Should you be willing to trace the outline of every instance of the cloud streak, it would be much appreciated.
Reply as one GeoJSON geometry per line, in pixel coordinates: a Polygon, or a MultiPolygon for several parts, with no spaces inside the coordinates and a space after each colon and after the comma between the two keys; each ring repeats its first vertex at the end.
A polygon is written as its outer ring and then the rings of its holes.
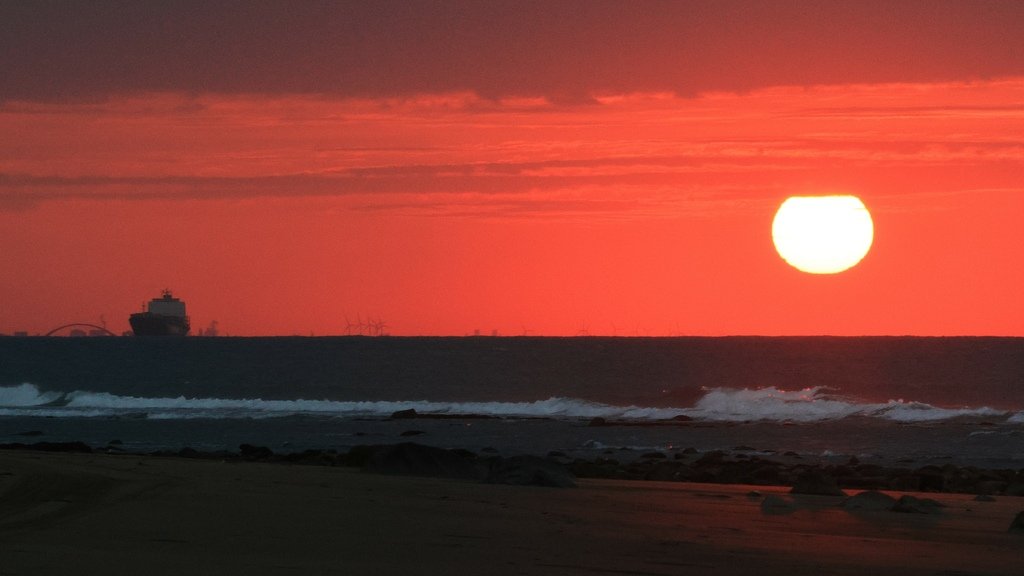
{"type": "Polygon", "coordinates": [[[1022,75],[1020,30],[1024,28],[1024,6],[1014,0],[989,0],[981,4],[951,0],[833,2],[728,0],[686,2],[585,0],[550,2],[536,0],[348,1],[295,3],[265,0],[156,4],[117,0],[41,0],[29,3],[8,2],[0,6],[0,67],[4,72],[0,100],[93,100],[115,94],[154,91],[233,94],[322,94],[337,97],[377,97],[471,91],[492,99],[514,96],[543,97],[560,102],[590,102],[596,94],[663,91],[689,96],[712,90],[753,90],[764,86],[936,81],[1022,75]]]}
{"type": "Polygon", "coordinates": [[[774,88],[740,94],[716,92],[692,99],[662,94],[606,95],[589,106],[565,105],[542,100],[491,101],[468,92],[377,100],[293,96],[272,98],[149,94],[90,103],[9,103],[0,107],[0,129],[17,137],[0,141],[0,209],[25,209],[42,202],[68,200],[119,201],[331,197],[353,210],[467,217],[619,213],[639,218],[678,215],[697,194],[729,201],[833,187],[870,195],[941,193],[970,189],[1016,189],[1024,156],[1024,78],[987,82],[774,88]]]}

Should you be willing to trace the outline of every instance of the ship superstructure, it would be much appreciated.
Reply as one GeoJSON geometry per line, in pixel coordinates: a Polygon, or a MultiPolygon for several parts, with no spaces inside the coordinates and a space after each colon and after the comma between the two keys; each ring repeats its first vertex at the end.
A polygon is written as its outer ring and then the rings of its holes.
{"type": "Polygon", "coordinates": [[[161,297],[152,299],[148,304],[146,311],[132,314],[129,319],[133,332],[137,336],[186,336],[190,329],[190,321],[186,313],[185,302],[173,296],[170,290],[164,290],[161,297]]]}

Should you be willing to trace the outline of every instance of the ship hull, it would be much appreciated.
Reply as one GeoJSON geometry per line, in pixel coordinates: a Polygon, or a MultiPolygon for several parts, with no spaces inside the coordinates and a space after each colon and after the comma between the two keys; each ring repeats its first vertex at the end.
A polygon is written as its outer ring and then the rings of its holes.
{"type": "Polygon", "coordinates": [[[170,316],[144,312],[131,315],[129,321],[135,336],[184,336],[188,334],[190,327],[187,317],[170,316]]]}

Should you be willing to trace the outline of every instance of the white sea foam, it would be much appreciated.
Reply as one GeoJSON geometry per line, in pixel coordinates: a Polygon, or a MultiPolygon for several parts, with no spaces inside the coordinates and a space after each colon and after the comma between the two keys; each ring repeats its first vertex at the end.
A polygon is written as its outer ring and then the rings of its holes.
{"type": "Polygon", "coordinates": [[[713,420],[733,421],[772,420],[805,422],[838,419],[859,413],[863,405],[830,398],[823,395],[821,388],[811,388],[795,391],[786,391],[771,387],[759,389],[740,389],[718,388],[707,391],[694,407],[686,412],[690,416],[713,420]]]}
{"type": "Polygon", "coordinates": [[[1013,414],[985,407],[943,408],[920,402],[893,400],[883,403],[867,403],[830,395],[823,387],[789,391],[772,388],[738,389],[718,388],[707,390],[695,405],[687,408],[667,407],[617,406],[579,399],[555,397],[531,402],[446,402],[422,400],[408,401],[348,401],[301,399],[288,400],[125,396],[102,392],[78,391],[69,392],[41,391],[31,383],[0,388],[0,416],[99,417],[141,417],[153,419],[224,418],[261,418],[303,415],[349,418],[354,417],[385,417],[396,411],[411,408],[422,414],[447,415],[473,414],[507,418],[591,419],[596,417],[637,421],[658,421],[684,415],[700,420],[721,421],[769,421],[818,422],[861,416],[904,422],[942,421],[960,417],[993,418],[1009,416],[1008,422],[1024,423],[1024,412],[1013,414]]]}
{"type": "Polygon", "coordinates": [[[19,407],[36,406],[51,403],[56,401],[61,397],[61,393],[57,392],[42,392],[34,385],[28,383],[24,383],[19,385],[7,387],[0,387],[0,407],[19,407]]]}
{"type": "Polygon", "coordinates": [[[735,421],[778,421],[811,422],[842,419],[851,416],[865,416],[905,422],[941,421],[959,417],[988,417],[1005,416],[1005,412],[986,407],[953,409],[937,407],[925,403],[900,400],[890,400],[884,403],[866,403],[829,395],[823,387],[817,387],[794,391],[787,391],[769,387],[758,390],[718,388],[707,391],[694,408],[686,411],[687,415],[712,420],[735,421]]]}
{"type": "Polygon", "coordinates": [[[972,417],[981,418],[1006,416],[1007,412],[987,407],[950,409],[937,407],[922,403],[913,402],[891,401],[879,409],[879,416],[892,420],[907,422],[936,421],[952,419],[962,417],[972,417]]]}

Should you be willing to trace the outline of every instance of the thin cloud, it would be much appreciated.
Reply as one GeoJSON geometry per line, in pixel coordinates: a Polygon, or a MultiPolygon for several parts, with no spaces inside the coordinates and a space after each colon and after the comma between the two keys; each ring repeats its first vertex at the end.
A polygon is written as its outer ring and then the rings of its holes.
{"type": "Polygon", "coordinates": [[[335,197],[352,210],[456,216],[622,213],[636,218],[673,216],[702,191],[716,202],[758,198],[791,190],[840,189],[882,195],[898,189],[900,194],[944,193],[964,189],[1001,189],[1019,187],[1019,166],[1024,162],[1023,119],[1017,106],[1024,92],[1024,78],[988,82],[771,88],[744,94],[711,94],[698,98],[679,98],[665,93],[607,95],[591,106],[560,107],[540,100],[480,103],[482,98],[465,92],[380,100],[327,98],[149,94],[86,104],[9,103],[0,107],[0,131],[16,136],[0,143],[0,209],[24,210],[40,203],[67,200],[120,201],[335,197]],[[912,184],[928,177],[939,189],[920,190],[912,184]]]}
{"type": "Polygon", "coordinates": [[[948,0],[830,2],[731,0],[684,2],[621,2],[608,0],[411,2],[391,0],[302,3],[256,0],[242,3],[187,0],[171,4],[106,0],[43,0],[0,3],[0,36],[6,41],[0,55],[0,100],[91,101],[112,95],[151,91],[264,95],[305,94],[373,98],[470,91],[492,100],[541,98],[558,104],[590,103],[598,94],[661,91],[690,96],[716,90],[751,91],[765,86],[935,81],[999,77],[1024,73],[1019,51],[1024,20],[1024,5],[1012,0],[988,0],[980,10],[976,3],[948,0]]]}

